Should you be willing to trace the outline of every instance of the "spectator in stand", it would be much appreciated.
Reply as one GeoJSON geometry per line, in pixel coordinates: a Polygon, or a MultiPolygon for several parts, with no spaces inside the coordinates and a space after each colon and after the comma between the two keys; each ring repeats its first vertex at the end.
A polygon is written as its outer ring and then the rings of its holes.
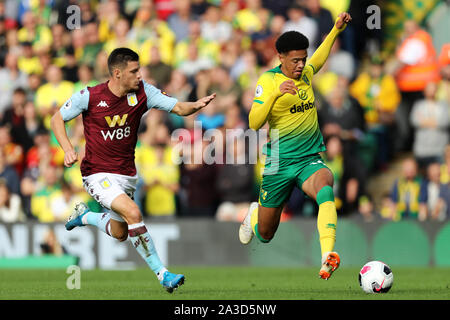
{"type": "Polygon", "coordinates": [[[350,86],[350,94],[359,102],[363,109],[368,132],[375,135],[377,139],[377,153],[376,168],[385,168],[392,156],[393,148],[392,142],[395,132],[395,112],[401,97],[394,79],[391,75],[384,72],[384,64],[380,56],[371,57],[367,71],[361,72],[350,86]]]}
{"type": "Polygon", "coordinates": [[[216,93],[216,101],[218,108],[219,112],[225,113],[226,109],[235,104],[237,104],[240,99],[242,94],[242,90],[238,83],[232,80],[230,76],[229,71],[226,67],[222,66],[217,66],[211,69],[210,76],[211,82],[208,90],[208,94],[216,93]]]}
{"type": "Polygon", "coordinates": [[[52,165],[48,165],[43,168],[31,195],[31,214],[37,218],[39,222],[47,223],[60,221],[58,219],[54,214],[51,204],[53,200],[61,195],[61,186],[60,181],[62,174],[62,167],[52,165]]]}
{"type": "MultiPolygon", "coordinates": [[[[226,149],[226,159],[233,161],[228,161],[224,164],[218,166],[218,170],[216,182],[216,188],[219,195],[220,204],[217,209],[216,215],[216,219],[220,221],[232,221],[241,222],[247,213],[250,202],[254,200],[256,196],[253,192],[254,170],[254,166],[246,160],[246,147],[245,136],[234,136],[229,140],[227,139],[228,144],[233,143],[232,148],[228,145],[226,149]]],[[[227,123],[233,122],[228,119],[227,123]]]]}
{"type": "Polygon", "coordinates": [[[0,96],[2,97],[0,100],[0,113],[3,113],[7,107],[11,105],[12,95],[15,89],[19,87],[26,88],[28,86],[26,74],[18,69],[18,56],[12,53],[8,53],[5,59],[5,63],[4,67],[0,69],[0,96]]]}
{"type": "Polygon", "coordinates": [[[320,44],[320,39],[323,39],[327,35],[334,25],[334,21],[330,11],[322,7],[319,0],[307,0],[305,4],[306,6],[306,12],[307,16],[315,20],[318,27],[318,33],[317,42],[312,44],[317,48],[320,44]]]}
{"type": "Polygon", "coordinates": [[[286,15],[286,13],[289,7],[293,1],[291,0],[262,0],[263,4],[264,7],[269,9],[275,15],[286,15]]]}
{"type": "Polygon", "coordinates": [[[74,84],[73,92],[77,92],[89,86],[90,87],[97,85],[99,82],[95,79],[93,77],[93,67],[90,66],[86,64],[83,64],[78,67],[78,77],[79,81],[74,84]]]}
{"type": "Polygon", "coordinates": [[[163,88],[169,83],[172,73],[172,69],[171,65],[165,63],[161,60],[161,56],[160,51],[156,46],[152,46],[150,50],[150,60],[147,68],[151,77],[156,81],[156,86],[163,88]]]}
{"type": "Polygon", "coordinates": [[[107,63],[108,55],[104,50],[100,51],[96,58],[96,63],[94,69],[94,75],[96,80],[100,82],[108,81],[106,80],[109,79],[109,74],[107,66],[107,63]]]}
{"type": "Polygon", "coordinates": [[[192,87],[188,80],[187,76],[179,69],[174,69],[171,74],[170,81],[165,88],[166,92],[170,95],[180,100],[183,99],[187,99],[192,89],[192,87]]]}
{"type": "Polygon", "coordinates": [[[188,38],[190,33],[190,22],[199,18],[191,12],[191,2],[183,0],[175,0],[175,12],[170,15],[167,20],[168,24],[170,28],[175,34],[177,43],[184,40],[188,38]]]}
{"type": "Polygon", "coordinates": [[[55,65],[50,65],[46,72],[46,78],[47,82],[39,87],[36,93],[35,103],[39,116],[43,119],[45,127],[50,129],[50,117],[54,114],[55,110],[65,103],[68,97],[72,96],[74,87],[73,83],[63,79],[62,69],[55,65]]]}
{"type": "Polygon", "coordinates": [[[0,177],[0,222],[5,223],[12,223],[23,222],[25,219],[21,206],[21,200],[19,195],[15,193],[11,193],[11,192],[5,179],[0,177]]]}
{"type": "Polygon", "coordinates": [[[27,101],[24,106],[23,117],[23,121],[21,126],[17,127],[14,131],[17,133],[16,138],[18,142],[24,149],[24,155],[34,146],[34,138],[37,132],[46,129],[42,121],[37,115],[35,106],[32,101],[27,101]]]}
{"type": "Polygon", "coordinates": [[[259,65],[266,66],[270,68],[278,63],[278,55],[275,46],[276,39],[281,35],[286,19],[281,15],[277,15],[271,18],[269,29],[264,33],[254,33],[252,36],[252,50],[256,53],[259,65]]]}
{"type": "Polygon", "coordinates": [[[306,36],[309,41],[308,56],[312,56],[312,54],[316,48],[316,44],[319,40],[319,29],[317,24],[315,20],[307,16],[305,8],[294,2],[289,8],[287,12],[288,18],[289,18],[284,25],[283,32],[294,30],[300,32],[306,36]]]}
{"type": "Polygon", "coordinates": [[[130,25],[127,19],[123,18],[119,18],[114,27],[114,37],[105,42],[103,48],[104,51],[109,54],[115,49],[121,47],[126,47],[138,53],[138,45],[136,41],[128,36],[130,29],[130,25]]]}
{"type": "Polygon", "coordinates": [[[30,42],[21,42],[22,48],[22,55],[18,59],[18,67],[20,71],[28,75],[32,73],[42,75],[43,71],[42,65],[40,64],[40,60],[33,50],[32,43],[30,42]]]}
{"type": "Polygon", "coordinates": [[[203,38],[209,41],[215,41],[223,44],[229,40],[230,40],[232,33],[232,27],[230,23],[226,21],[222,20],[220,7],[213,5],[209,6],[204,15],[201,24],[201,34],[203,38]]]}
{"type": "Polygon", "coordinates": [[[194,77],[200,70],[210,69],[216,64],[210,57],[204,56],[199,56],[199,51],[197,45],[194,43],[189,43],[187,49],[187,55],[185,60],[181,61],[178,66],[178,70],[179,70],[185,74],[191,82],[194,77]]]}
{"type": "MultiPolygon", "coordinates": [[[[237,11],[233,18],[233,27],[244,32],[244,33],[249,34],[261,31],[265,27],[262,22],[259,15],[261,10],[267,10],[262,7],[261,0],[245,0],[245,7],[237,11]]],[[[238,4],[238,2],[235,3],[238,4]]]]}
{"type": "Polygon", "coordinates": [[[136,2],[135,14],[134,18],[132,22],[131,29],[129,33],[130,37],[136,40],[139,46],[149,38],[153,36],[153,31],[151,27],[150,22],[158,19],[153,0],[144,0],[142,1],[136,2]]]}
{"type": "Polygon", "coordinates": [[[175,34],[168,26],[167,22],[157,19],[150,19],[139,28],[130,30],[130,37],[132,38],[140,35],[140,30],[143,29],[147,30],[150,34],[143,41],[139,43],[139,39],[137,39],[138,43],[140,46],[139,52],[141,65],[146,66],[152,61],[152,50],[157,49],[161,60],[164,64],[171,65],[173,64],[174,56],[175,34]]]}
{"type": "Polygon", "coordinates": [[[136,163],[139,173],[143,179],[144,211],[149,217],[174,217],[176,213],[176,193],[178,192],[180,175],[179,171],[179,167],[172,159],[172,148],[169,144],[170,138],[168,129],[163,123],[159,123],[155,129],[155,134],[149,134],[149,128],[147,128],[147,132],[141,135],[141,142],[136,150],[136,163]]]}
{"type": "MultiPolygon", "coordinates": [[[[99,27],[97,23],[91,21],[82,27],[84,39],[82,41],[81,46],[82,44],[81,50],[78,51],[78,63],[85,64],[93,68],[96,62],[96,58],[100,51],[103,49],[104,43],[100,41],[99,34],[99,27]]],[[[73,51],[74,49],[69,50],[73,51]]]]}
{"type": "Polygon", "coordinates": [[[0,127],[0,149],[4,152],[6,159],[6,164],[11,166],[15,169],[19,176],[21,176],[23,172],[23,168],[24,154],[22,146],[12,141],[10,130],[10,126],[6,125],[0,127]]]}
{"type": "Polygon", "coordinates": [[[26,91],[21,87],[15,89],[12,95],[12,104],[5,110],[3,114],[0,114],[0,120],[1,118],[0,125],[9,125],[11,128],[11,134],[15,142],[21,143],[16,139],[17,135],[16,132],[18,127],[20,127],[23,123],[24,106],[27,101],[26,91]]]}
{"type": "Polygon", "coordinates": [[[6,32],[6,40],[5,38],[6,43],[6,47],[7,51],[4,54],[11,53],[15,55],[20,56],[22,52],[22,48],[19,41],[18,36],[18,30],[16,26],[14,25],[15,26],[6,27],[7,31],[6,32]]]}
{"type": "Polygon", "coordinates": [[[364,140],[365,136],[365,124],[362,109],[358,102],[348,94],[348,83],[345,78],[341,78],[338,84],[327,97],[327,100],[318,112],[319,122],[322,128],[322,133],[325,139],[331,136],[337,136],[341,139],[343,146],[343,155],[344,159],[352,159],[352,165],[354,173],[356,177],[357,184],[351,183],[353,187],[352,190],[357,190],[357,192],[351,192],[346,196],[350,199],[348,208],[346,208],[346,212],[357,210],[359,197],[367,195],[366,187],[368,172],[365,164],[363,161],[363,156],[360,151],[360,146],[364,140]],[[358,195],[355,198],[354,194],[358,195]]]}
{"type": "Polygon", "coordinates": [[[421,29],[416,21],[412,20],[407,20],[404,24],[403,39],[398,48],[396,54],[397,64],[395,68],[395,74],[398,87],[401,93],[401,102],[397,110],[396,118],[397,126],[399,130],[397,135],[396,148],[399,151],[410,151],[412,146],[413,138],[413,133],[409,119],[413,104],[418,100],[423,99],[423,93],[428,82],[435,82],[439,80],[438,61],[431,37],[426,31],[421,29]]]}
{"type": "Polygon", "coordinates": [[[83,52],[84,54],[84,49],[86,45],[86,37],[85,32],[86,34],[86,29],[84,28],[80,28],[78,29],[74,29],[70,34],[71,45],[74,49],[74,53],[77,63],[82,62],[83,52]]]}
{"type": "Polygon", "coordinates": [[[51,46],[52,40],[52,34],[50,28],[44,24],[40,24],[39,17],[34,12],[30,11],[26,11],[22,17],[22,28],[19,29],[17,34],[19,42],[31,42],[33,46],[33,50],[37,53],[48,52],[51,46]]]}
{"type": "Polygon", "coordinates": [[[191,135],[192,141],[186,141],[188,148],[183,148],[189,150],[186,155],[182,153],[183,161],[180,167],[180,190],[179,194],[180,200],[180,216],[199,217],[214,217],[217,209],[218,195],[215,186],[217,179],[217,165],[213,163],[209,165],[203,161],[203,153],[209,142],[203,141],[201,132],[196,133],[193,131],[191,135]],[[202,161],[196,162],[197,158],[202,161]]]}
{"type": "Polygon", "coordinates": [[[418,174],[418,166],[416,160],[412,157],[408,157],[402,161],[402,168],[401,175],[394,183],[392,187],[390,196],[385,205],[386,207],[386,218],[391,220],[398,221],[404,218],[411,218],[418,219],[422,221],[426,218],[424,210],[420,210],[421,206],[425,205],[425,188],[423,188],[423,179],[418,174]]]}
{"type": "Polygon", "coordinates": [[[14,194],[19,194],[20,192],[20,179],[18,174],[16,170],[11,166],[7,164],[6,160],[6,156],[3,150],[0,150],[0,179],[4,179],[9,191],[14,194]]]}
{"type": "Polygon", "coordinates": [[[437,95],[439,101],[445,101],[450,106],[450,43],[446,43],[448,44],[443,45],[441,49],[441,53],[439,55],[439,60],[441,79],[438,90],[437,95]]]}
{"type": "Polygon", "coordinates": [[[410,119],[412,125],[414,129],[414,137],[413,152],[419,165],[420,169],[425,169],[430,163],[442,161],[442,156],[446,146],[449,141],[449,132],[450,122],[449,105],[445,102],[436,100],[437,83],[429,82],[426,87],[424,93],[425,99],[416,101],[412,108],[410,119]]]}
{"type": "Polygon", "coordinates": [[[28,82],[27,80],[28,86],[29,87],[25,88],[27,95],[27,100],[30,101],[35,101],[36,92],[42,84],[43,79],[42,79],[40,75],[36,73],[31,73],[33,74],[28,75],[28,82]]]}
{"type": "Polygon", "coordinates": [[[62,165],[64,158],[64,152],[59,148],[50,144],[50,132],[45,128],[41,128],[36,131],[34,138],[34,146],[30,148],[26,155],[25,164],[27,170],[39,169],[42,164],[46,165],[51,164],[55,166],[62,165]]]}
{"type": "MultiPolygon", "coordinates": [[[[342,213],[348,213],[359,210],[360,200],[363,196],[367,198],[367,194],[363,194],[360,190],[364,190],[360,185],[361,177],[364,173],[361,166],[358,162],[355,157],[345,156],[343,152],[343,144],[341,140],[338,136],[330,136],[326,141],[327,150],[322,156],[326,165],[330,168],[333,173],[334,181],[333,189],[336,196],[336,208],[342,213]]],[[[366,218],[370,219],[370,213],[364,212],[366,218]]]]}
{"type": "MultiPolygon", "coordinates": [[[[60,192],[56,192],[52,195],[50,199],[49,204],[52,215],[55,222],[66,222],[73,210],[73,209],[77,203],[82,202],[85,200],[75,191],[71,184],[63,180],[62,180],[60,192]]],[[[33,206],[35,204],[32,202],[33,206]]]]}
{"type": "Polygon", "coordinates": [[[251,50],[245,50],[241,55],[233,66],[230,70],[230,76],[237,81],[242,89],[244,90],[250,87],[257,82],[258,76],[260,75],[261,69],[258,64],[256,53],[251,50]]]}
{"type": "Polygon", "coordinates": [[[446,191],[447,186],[441,183],[440,178],[441,173],[440,166],[441,166],[439,162],[435,162],[429,164],[426,169],[427,173],[427,178],[426,178],[423,186],[425,195],[424,202],[421,206],[420,210],[423,211],[420,215],[424,219],[441,221],[445,220],[446,216],[447,206],[446,208],[445,197],[446,191]]]}
{"type": "Polygon", "coordinates": [[[174,67],[178,68],[185,62],[193,59],[192,55],[193,47],[197,49],[197,53],[195,56],[194,62],[197,59],[202,61],[206,59],[209,61],[208,67],[213,64],[216,64],[219,58],[220,46],[218,42],[209,41],[205,39],[201,36],[201,27],[200,22],[194,20],[189,23],[189,31],[188,35],[184,40],[178,41],[175,47],[175,54],[174,67]]]}
{"type": "Polygon", "coordinates": [[[223,126],[225,122],[225,116],[219,108],[218,102],[215,99],[208,104],[208,108],[205,108],[198,112],[196,120],[201,122],[202,127],[204,130],[213,129],[219,128],[223,126]]]}
{"type": "Polygon", "coordinates": [[[117,23],[121,17],[119,5],[119,2],[115,1],[104,1],[99,3],[96,10],[98,22],[99,42],[104,43],[111,39],[115,37],[114,33],[115,27],[117,23]]]}
{"type": "Polygon", "coordinates": [[[231,69],[238,59],[242,52],[241,44],[239,39],[233,38],[232,37],[229,41],[224,44],[223,45],[221,50],[219,54],[219,58],[220,64],[221,64],[230,69],[231,69]]]}
{"type": "Polygon", "coordinates": [[[64,25],[58,24],[54,24],[51,28],[53,40],[51,46],[50,54],[53,63],[62,69],[64,75],[64,79],[69,81],[74,82],[78,81],[77,74],[77,68],[78,70],[77,62],[75,58],[75,54],[74,49],[71,44],[69,35],[66,33],[64,25]]]}
{"type": "Polygon", "coordinates": [[[7,35],[6,29],[6,25],[5,18],[1,13],[0,16],[0,65],[4,65],[4,59],[8,51],[8,47],[6,41],[6,33],[7,35]]]}
{"type": "Polygon", "coordinates": [[[337,37],[331,49],[329,59],[328,57],[326,69],[324,69],[346,78],[352,81],[355,75],[356,65],[353,55],[346,51],[341,49],[341,41],[337,37]]]}
{"type": "Polygon", "coordinates": [[[450,182],[450,144],[447,144],[447,145],[445,148],[443,155],[443,161],[441,165],[441,183],[446,184],[450,182]]]}
{"type": "Polygon", "coordinates": [[[365,127],[365,123],[363,115],[363,111],[357,100],[348,95],[348,81],[344,78],[340,78],[339,81],[333,90],[328,95],[324,104],[318,112],[319,122],[321,125],[324,138],[334,135],[339,136],[343,142],[344,157],[353,157],[357,154],[358,142],[361,141],[364,134],[365,127]]]}

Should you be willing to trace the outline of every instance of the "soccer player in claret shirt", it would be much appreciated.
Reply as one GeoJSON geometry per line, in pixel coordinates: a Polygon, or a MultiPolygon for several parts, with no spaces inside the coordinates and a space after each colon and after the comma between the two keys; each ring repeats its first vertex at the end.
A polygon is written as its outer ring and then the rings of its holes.
{"type": "Polygon", "coordinates": [[[259,199],[259,203],[253,202],[239,230],[240,241],[244,244],[248,244],[255,234],[261,242],[266,243],[272,239],[279,225],[281,212],[295,185],[319,204],[317,223],[320,238],[322,265],[318,275],[323,279],[328,279],[339,266],[341,257],[333,251],[336,235],[337,216],[333,190],[333,175],[323,162],[319,153],[326,150],[319,127],[312,83],[312,78],[325,63],[335,39],[351,20],[350,14],[344,12],[339,15],[331,31],[310,59],[307,60],[308,39],[301,33],[294,31],[286,31],[275,41],[281,65],[262,74],[259,78],[255,92],[255,96],[249,116],[249,125],[251,129],[258,130],[268,121],[270,129],[271,141],[266,144],[265,149],[266,159],[259,199]]]}
{"type": "Polygon", "coordinates": [[[71,167],[79,158],[66,133],[65,122],[82,114],[86,141],[85,154],[81,164],[83,184],[88,193],[106,209],[106,213],[91,212],[84,203],[79,203],[65,225],[67,230],[87,225],[95,226],[113,238],[124,242],[128,237],[138,252],[154,272],[162,285],[169,293],[184,283],[184,275],[170,273],[160,260],[151,237],[145,225],[139,208],[133,200],[133,196],[138,178],[134,158],[138,129],[141,118],[149,109],[154,108],[184,116],[192,114],[206,106],[215,98],[215,94],[204,97],[195,102],[181,102],[164,94],[158,89],[142,80],[138,54],[127,48],[116,48],[108,58],[108,64],[110,79],[106,82],[93,87],[88,87],[74,94],[52,117],[51,127],[61,147],[65,151],[64,162],[65,167],[71,167]]]}

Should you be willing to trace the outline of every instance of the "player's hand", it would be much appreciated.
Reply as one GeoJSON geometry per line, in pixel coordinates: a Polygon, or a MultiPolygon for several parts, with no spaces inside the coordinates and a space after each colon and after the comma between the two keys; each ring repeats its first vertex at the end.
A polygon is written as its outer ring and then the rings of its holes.
{"type": "Polygon", "coordinates": [[[74,163],[78,161],[78,154],[74,149],[67,151],[64,156],[64,166],[69,167],[71,167],[74,163]]]}
{"type": "Polygon", "coordinates": [[[288,80],[281,83],[281,84],[279,88],[281,95],[286,94],[284,93],[289,93],[293,95],[296,95],[298,91],[298,89],[295,84],[293,80],[288,80]]]}
{"type": "Polygon", "coordinates": [[[216,93],[214,93],[210,95],[202,98],[197,101],[197,108],[200,109],[205,107],[216,97],[216,93]]]}
{"type": "Polygon", "coordinates": [[[341,12],[343,13],[339,14],[338,18],[335,24],[335,25],[337,29],[341,29],[347,25],[352,19],[349,13],[345,12],[341,12]]]}

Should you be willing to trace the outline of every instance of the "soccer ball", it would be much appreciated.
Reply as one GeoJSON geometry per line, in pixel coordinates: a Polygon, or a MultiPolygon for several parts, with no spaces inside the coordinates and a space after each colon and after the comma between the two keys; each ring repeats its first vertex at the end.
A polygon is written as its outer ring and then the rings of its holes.
{"type": "Polygon", "coordinates": [[[358,276],[360,287],[367,293],[385,293],[389,291],[393,284],[393,273],[388,265],[380,261],[370,261],[364,265],[360,271],[358,276]]]}

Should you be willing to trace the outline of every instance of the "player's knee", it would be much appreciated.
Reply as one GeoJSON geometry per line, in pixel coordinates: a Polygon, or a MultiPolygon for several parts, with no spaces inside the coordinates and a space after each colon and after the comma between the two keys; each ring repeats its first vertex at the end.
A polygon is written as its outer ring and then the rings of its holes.
{"type": "Polygon", "coordinates": [[[128,211],[126,215],[127,220],[126,218],[128,224],[133,224],[138,223],[142,221],[142,216],[139,208],[137,207],[139,206],[132,206],[128,211]]]}

